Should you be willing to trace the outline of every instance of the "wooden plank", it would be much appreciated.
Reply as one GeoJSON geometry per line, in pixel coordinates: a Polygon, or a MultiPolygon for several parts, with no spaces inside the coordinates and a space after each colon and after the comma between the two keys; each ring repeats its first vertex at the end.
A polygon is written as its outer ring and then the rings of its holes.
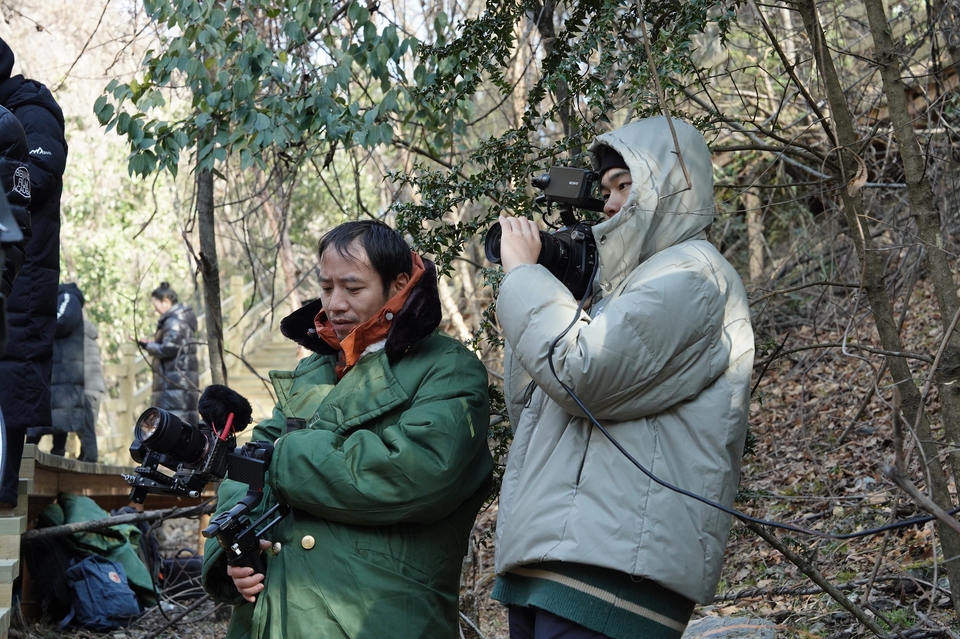
{"type": "Polygon", "coordinates": [[[29,495],[56,496],[59,491],[59,473],[54,469],[47,468],[38,466],[34,473],[32,481],[32,487],[29,492],[29,495]]]}
{"type": "Polygon", "coordinates": [[[21,534],[27,530],[26,518],[24,517],[10,516],[12,517],[4,517],[0,518],[0,536],[11,535],[15,536],[21,534]]]}
{"type": "Polygon", "coordinates": [[[12,582],[19,574],[19,559],[8,559],[0,561],[0,580],[12,582]]]}
{"type": "Polygon", "coordinates": [[[5,608],[0,608],[0,639],[7,639],[10,626],[11,612],[11,608],[7,607],[5,608]]]}
{"type": "Polygon", "coordinates": [[[14,536],[0,536],[0,559],[4,559],[8,560],[13,559],[19,559],[20,545],[20,535],[14,536]]]}

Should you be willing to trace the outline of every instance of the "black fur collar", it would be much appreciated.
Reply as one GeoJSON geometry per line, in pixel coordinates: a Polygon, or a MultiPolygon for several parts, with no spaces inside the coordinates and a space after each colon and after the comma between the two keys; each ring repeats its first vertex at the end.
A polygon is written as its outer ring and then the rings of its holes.
{"type": "MultiPolygon", "coordinates": [[[[424,272],[421,278],[394,319],[386,340],[385,353],[392,359],[400,356],[411,346],[434,332],[441,320],[441,307],[437,285],[436,265],[423,257],[424,272]]],[[[334,354],[337,352],[317,335],[313,321],[322,308],[322,302],[318,299],[303,306],[282,320],[280,324],[281,333],[298,344],[321,355],[334,354]]]]}

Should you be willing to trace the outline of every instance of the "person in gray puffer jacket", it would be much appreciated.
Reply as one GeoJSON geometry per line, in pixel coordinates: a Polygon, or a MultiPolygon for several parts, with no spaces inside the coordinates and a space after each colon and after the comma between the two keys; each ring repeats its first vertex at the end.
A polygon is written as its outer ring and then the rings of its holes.
{"type": "Polygon", "coordinates": [[[152,341],[139,341],[140,346],[153,358],[152,406],[169,411],[185,422],[195,426],[199,420],[197,408],[199,396],[199,384],[196,333],[198,325],[197,318],[191,306],[179,303],[177,294],[166,281],[151,293],[151,301],[156,311],[161,315],[158,321],[156,333],[152,341]]]}
{"type": "Polygon", "coordinates": [[[634,639],[680,639],[696,604],[713,600],[731,521],[730,515],[653,481],[622,454],[587,417],[584,405],[618,442],[653,475],[677,487],[730,507],[735,497],[747,424],[754,345],[746,291],[736,271],[707,239],[706,230],[715,216],[711,155],[703,136],[691,124],[672,119],[676,139],[665,117],[639,120],[598,137],[589,151],[598,176],[606,217],[591,229],[597,243],[598,269],[585,310],[557,278],[536,262],[541,246],[537,224],[524,218],[502,218],[502,263],[506,272],[496,303],[505,343],[504,397],[515,433],[502,482],[497,523],[495,598],[509,606],[511,636],[634,639]],[[573,388],[582,406],[564,389],[573,388]]]}
{"type": "MultiPolygon", "coordinates": [[[[83,294],[75,283],[61,283],[58,287],[56,327],[54,344],[51,393],[52,427],[32,427],[27,429],[27,443],[37,444],[44,434],[53,435],[52,455],[64,456],[68,432],[82,433],[85,422],[85,401],[84,334],[82,308],[85,302],[83,294]]],[[[81,440],[81,452],[79,460],[95,462],[98,457],[95,436],[92,442],[81,440]]]]}

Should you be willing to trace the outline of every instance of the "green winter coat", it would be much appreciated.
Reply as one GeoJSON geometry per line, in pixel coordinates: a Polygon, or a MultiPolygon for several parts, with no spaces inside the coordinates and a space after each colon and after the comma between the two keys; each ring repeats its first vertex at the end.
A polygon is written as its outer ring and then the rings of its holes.
{"type": "MultiPolygon", "coordinates": [[[[268,552],[265,586],[254,604],[243,601],[227,574],[223,552],[214,540],[207,541],[203,575],[204,587],[218,600],[236,604],[227,638],[304,639],[452,639],[457,636],[459,576],[473,522],[489,491],[492,465],[486,438],[489,415],[486,368],[458,341],[434,330],[440,318],[433,267],[429,264],[425,291],[417,290],[397,316],[384,349],[367,354],[337,384],[334,355],[310,330],[320,303],[310,304],[283,321],[284,334],[317,351],[292,371],[272,371],[270,375],[279,400],[272,416],[255,427],[254,440],[277,441],[268,473],[268,484],[259,513],[281,498],[293,511],[265,536],[283,547],[277,555],[268,552]],[[284,434],[287,416],[307,419],[307,428],[284,434]]],[[[246,493],[246,485],[226,480],[220,486],[218,514],[230,508],[246,493]]]]}

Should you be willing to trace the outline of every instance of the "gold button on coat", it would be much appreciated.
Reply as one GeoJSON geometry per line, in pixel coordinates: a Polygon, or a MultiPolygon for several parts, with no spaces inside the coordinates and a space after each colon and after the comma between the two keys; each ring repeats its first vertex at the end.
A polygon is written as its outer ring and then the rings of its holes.
{"type": "Polygon", "coordinates": [[[313,536],[309,535],[305,535],[301,541],[301,545],[304,549],[308,550],[312,549],[315,545],[315,540],[313,536]]]}
{"type": "Polygon", "coordinates": [[[273,555],[277,555],[280,553],[282,546],[281,542],[277,541],[279,542],[274,542],[271,549],[273,555]]]}

